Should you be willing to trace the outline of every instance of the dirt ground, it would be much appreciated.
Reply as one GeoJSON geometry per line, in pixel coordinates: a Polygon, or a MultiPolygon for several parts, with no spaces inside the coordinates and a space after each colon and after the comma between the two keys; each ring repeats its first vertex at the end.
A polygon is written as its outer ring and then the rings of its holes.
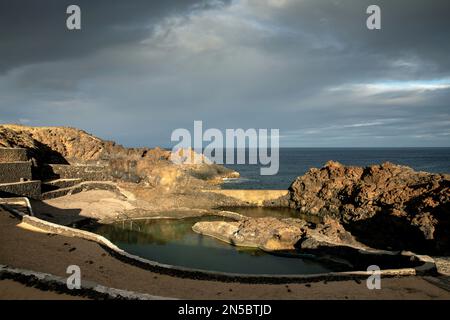
{"type": "MultiPolygon", "coordinates": [[[[0,209],[0,264],[66,277],[66,270],[69,265],[77,265],[81,267],[82,278],[105,286],[166,297],[189,299],[450,299],[450,293],[420,277],[384,278],[381,282],[381,290],[368,290],[365,281],[349,281],[317,282],[306,284],[248,284],[188,279],[156,273],[117,260],[96,243],[81,239],[27,230],[17,226],[20,222],[16,217],[0,209]]],[[[0,299],[64,299],[73,297],[27,287],[10,280],[1,280],[0,285],[0,299]]]]}
{"type": "Polygon", "coordinates": [[[123,198],[110,191],[98,190],[89,191],[42,201],[33,200],[31,203],[35,214],[40,218],[53,222],[61,224],[69,224],[87,218],[101,219],[108,218],[115,218],[123,212],[135,209],[133,201],[127,198],[123,198]]]}

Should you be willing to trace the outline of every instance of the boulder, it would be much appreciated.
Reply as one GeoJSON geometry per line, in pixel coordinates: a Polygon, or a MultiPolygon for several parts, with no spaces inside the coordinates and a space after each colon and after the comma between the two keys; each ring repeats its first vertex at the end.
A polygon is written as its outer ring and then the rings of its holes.
{"type": "Polygon", "coordinates": [[[283,219],[271,217],[265,217],[263,218],[247,218],[237,222],[214,221],[212,222],[198,222],[192,227],[195,232],[213,237],[233,245],[258,248],[268,251],[290,251],[299,249],[308,250],[316,250],[325,247],[349,246],[355,248],[361,249],[367,247],[356,241],[352,235],[344,229],[342,225],[337,221],[332,219],[326,219],[323,224],[318,225],[310,224],[304,220],[291,218],[283,219]]]}
{"type": "Polygon", "coordinates": [[[302,228],[307,223],[302,220],[296,219],[291,219],[291,221],[284,221],[276,218],[269,217],[265,218],[250,218],[237,222],[226,222],[222,221],[206,222],[198,222],[193,226],[193,230],[198,233],[214,237],[218,239],[237,246],[254,247],[272,251],[283,250],[293,250],[298,241],[302,236],[304,232],[302,228]]]}

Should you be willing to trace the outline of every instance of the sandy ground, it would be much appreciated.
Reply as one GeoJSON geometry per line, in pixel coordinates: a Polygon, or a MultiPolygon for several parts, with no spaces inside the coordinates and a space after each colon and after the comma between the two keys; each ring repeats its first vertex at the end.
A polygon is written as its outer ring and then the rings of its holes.
{"type": "MultiPolygon", "coordinates": [[[[186,279],[151,272],[115,259],[96,243],[80,239],[26,230],[17,226],[20,221],[15,217],[0,209],[0,263],[14,267],[48,273],[63,277],[67,276],[66,269],[70,264],[80,266],[83,279],[95,282],[105,286],[168,297],[191,299],[450,299],[450,292],[440,288],[420,277],[387,278],[381,280],[382,290],[368,290],[364,281],[359,283],[355,281],[319,282],[307,284],[284,284],[278,285],[227,283],[223,282],[186,279]]],[[[51,298],[55,297],[62,298],[68,297],[31,288],[9,281],[2,280],[0,284],[0,299],[51,298]]]]}
{"type": "Polygon", "coordinates": [[[129,199],[120,197],[113,192],[102,190],[92,190],[90,191],[43,201],[37,201],[33,200],[31,203],[35,214],[40,218],[53,222],[66,225],[86,218],[94,218],[98,219],[107,218],[114,218],[129,210],[136,209],[129,199]]]}
{"type": "MultiPolygon", "coordinates": [[[[101,221],[108,221],[142,216],[149,217],[161,215],[161,212],[169,212],[171,216],[176,215],[175,211],[179,210],[183,210],[185,215],[196,215],[195,210],[185,210],[193,206],[183,207],[192,197],[186,196],[182,197],[170,194],[158,193],[153,190],[146,193],[142,190],[138,192],[133,189],[133,192],[137,192],[139,197],[135,198],[135,194],[122,188],[121,192],[127,196],[118,195],[111,191],[99,190],[92,190],[62,197],[41,201],[32,200],[31,202],[35,215],[40,218],[48,221],[64,225],[69,225],[88,218],[92,218],[101,221]],[[146,194],[150,195],[146,201],[139,198],[146,194]],[[159,198],[153,199],[158,196],[159,198]]],[[[207,201],[203,200],[203,207],[205,207],[207,201]]]]}
{"type": "Polygon", "coordinates": [[[47,200],[40,201],[32,200],[31,203],[34,213],[40,218],[63,225],[70,225],[86,218],[93,218],[102,221],[112,221],[118,219],[159,216],[163,212],[167,213],[171,216],[176,215],[175,211],[183,211],[183,216],[194,216],[199,214],[195,210],[211,210],[213,207],[229,205],[236,201],[232,198],[214,193],[205,192],[189,193],[168,193],[160,189],[142,187],[135,184],[119,184],[121,195],[110,191],[102,190],[92,190],[47,200]]]}

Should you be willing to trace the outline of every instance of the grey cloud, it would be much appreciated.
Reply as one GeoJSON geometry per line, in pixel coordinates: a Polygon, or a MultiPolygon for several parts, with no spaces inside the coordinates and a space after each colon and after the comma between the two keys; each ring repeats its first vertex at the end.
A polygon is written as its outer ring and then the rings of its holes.
{"type": "Polygon", "coordinates": [[[14,24],[19,16],[30,16],[37,20],[29,2],[21,8],[8,1],[12,13],[6,20],[0,19],[3,32],[0,38],[0,73],[0,89],[2,96],[0,107],[2,119],[8,121],[31,120],[30,124],[73,125],[129,145],[168,145],[171,131],[179,127],[191,128],[193,120],[204,120],[206,126],[221,128],[281,128],[285,146],[361,146],[373,143],[374,136],[380,145],[447,145],[449,124],[437,120],[450,118],[450,89],[364,92],[364,85],[408,81],[450,80],[449,2],[444,0],[424,1],[415,0],[377,1],[382,9],[382,31],[368,31],[365,26],[365,10],[372,0],[309,0],[297,1],[251,0],[226,3],[194,1],[147,1],[113,2],[112,7],[101,1],[80,2],[83,9],[83,31],[79,34],[68,34],[64,27],[65,14],[60,17],[60,1],[44,1],[50,10],[44,12],[44,22],[32,25],[25,21],[14,24]]]}
{"type": "Polygon", "coordinates": [[[208,3],[197,0],[172,0],[158,1],[136,0],[131,1],[111,0],[38,0],[1,0],[0,5],[0,50],[1,54],[0,71],[5,71],[21,65],[39,62],[71,59],[86,55],[101,49],[116,45],[124,45],[136,42],[145,37],[149,28],[167,15],[182,12],[193,7],[198,8],[203,3],[206,8],[208,3]],[[82,30],[74,32],[66,30],[66,8],[73,3],[81,7],[82,30]]]}

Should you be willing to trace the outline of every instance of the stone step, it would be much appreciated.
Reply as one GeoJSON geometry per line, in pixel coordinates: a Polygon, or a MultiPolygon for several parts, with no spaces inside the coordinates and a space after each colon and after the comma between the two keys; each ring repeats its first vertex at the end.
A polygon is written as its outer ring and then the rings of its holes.
{"type": "Polygon", "coordinates": [[[26,197],[34,199],[41,199],[41,180],[33,180],[31,181],[20,182],[6,183],[0,183],[0,197],[26,197]]]}
{"type": "Polygon", "coordinates": [[[23,180],[32,180],[31,162],[27,161],[23,161],[21,162],[0,162],[0,183],[7,183],[20,182],[23,180]]]}
{"type": "Polygon", "coordinates": [[[101,181],[106,181],[111,180],[110,174],[108,172],[107,167],[103,166],[95,165],[70,165],[54,164],[50,164],[46,166],[47,173],[45,174],[49,177],[53,177],[56,179],[81,179],[85,181],[94,181],[92,180],[101,181]]]}

